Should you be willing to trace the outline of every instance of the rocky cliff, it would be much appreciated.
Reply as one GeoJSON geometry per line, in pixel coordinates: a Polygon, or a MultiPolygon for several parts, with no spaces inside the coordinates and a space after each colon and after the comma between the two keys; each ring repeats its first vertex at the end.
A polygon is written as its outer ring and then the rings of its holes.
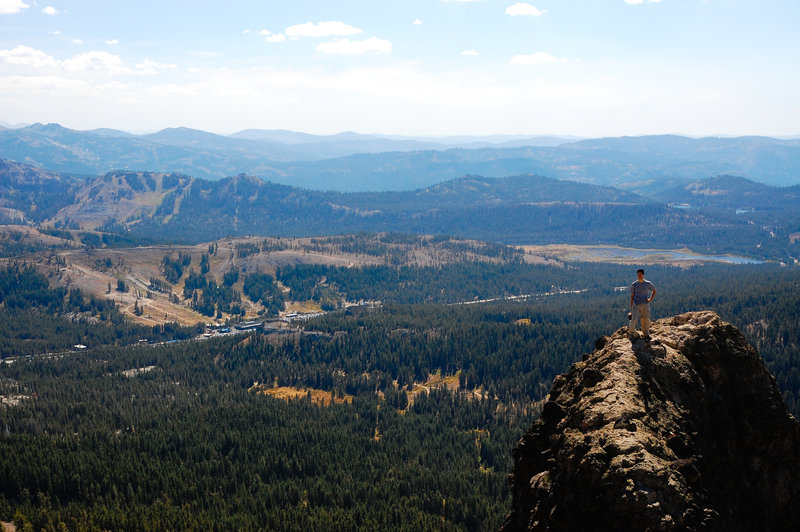
{"type": "Polygon", "coordinates": [[[510,479],[514,503],[502,531],[569,531],[757,531],[800,530],[800,425],[788,412],[776,384],[757,352],[748,343],[741,332],[710,311],[689,313],[656,321],[651,328],[651,340],[630,340],[625,329],[597,341],[596,350],[555,380],[542,414],[514,449],[515,464],[510,479]]]}

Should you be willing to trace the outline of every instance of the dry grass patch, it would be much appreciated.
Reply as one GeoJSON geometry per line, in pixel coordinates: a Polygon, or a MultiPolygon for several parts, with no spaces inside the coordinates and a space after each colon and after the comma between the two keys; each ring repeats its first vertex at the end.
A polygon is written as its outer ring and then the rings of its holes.
{"type": "MultiPolygon", "coordinates": [[[[452,391],[458,391],[460,388],[460,371],[454,375],[442,376],[440,372],[429,375],[425,383],[415,383],[411,391],[407,392],[408,401],[409,407],[420,394],[427,394],[431,389],[440,388],[446,388],[452,391]]],[[[472,398],[481,398],[480,392],[476,391],[467,393],[472,398]]]]}
{"type": "Polygon", "coordinates": [[[353,395],[346,395],[343,397],[333,397],[333,392],[310,388],[280,387],[274,387],[268,388],[257,385],[250,390],[260,393],[288,401],[291,399],[310,397],[312,403],[322,406],[330,406],[332,402],[339,404],[345,403],[351,403],[353,399],[353,395]]]}

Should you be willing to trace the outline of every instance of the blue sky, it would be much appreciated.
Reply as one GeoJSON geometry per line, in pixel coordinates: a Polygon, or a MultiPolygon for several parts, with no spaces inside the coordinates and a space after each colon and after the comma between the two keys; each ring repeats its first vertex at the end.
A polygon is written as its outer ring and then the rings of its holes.
{"type": "Polygon", "coordinates": [[[180,125],[225,134],[249,128],[282,129],[328,134],[344,131],[407,135],[557,134],[589,137],[671,133],[694,135],[799,135],[800,124],[800,2],[794,0],[534,0],[527,2],[488,0],[282,0],[173,1],[129,0],[0,0],[0,122],[11,123],[56,122],[75,129],[109,127],[142,133],[180,125]]]}

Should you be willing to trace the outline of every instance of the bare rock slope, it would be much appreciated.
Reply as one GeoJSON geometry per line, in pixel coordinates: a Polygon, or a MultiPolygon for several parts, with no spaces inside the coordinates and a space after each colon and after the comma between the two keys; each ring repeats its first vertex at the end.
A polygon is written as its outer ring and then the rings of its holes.
{"type": "Polygon", "coordinates": [[[800,530],[800,425],[788,412],[773,377],[739,330],[709,311],[689,313],[656,321],[651,328],[651,340],[630,340],[625,329],[597,340],[597,349],[555,380],[540,419],[530,429],[514,449],[515,463],[510,479],[514,504],[502,530],[569,531],[757,531],[800,530]]]}

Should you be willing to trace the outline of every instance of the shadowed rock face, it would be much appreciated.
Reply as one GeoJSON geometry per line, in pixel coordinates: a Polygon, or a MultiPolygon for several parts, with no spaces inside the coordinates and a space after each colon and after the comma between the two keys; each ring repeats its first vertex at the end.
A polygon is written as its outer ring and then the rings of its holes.
{"type": "Polygon", "coordinates": [[[502,531],[676,531],[680,530],[757,531],[800,530],[800,425],[788,412],[775,382],[757,353],[738,330],[710,311],[689,313],[656,321],[651,328],[651,340],[630,340],[625,329],[597,341],[597,349],[555,380],[542,414],[514,449],[515,465],[509,480],[513,491],[512,509],[502,531]]]}

